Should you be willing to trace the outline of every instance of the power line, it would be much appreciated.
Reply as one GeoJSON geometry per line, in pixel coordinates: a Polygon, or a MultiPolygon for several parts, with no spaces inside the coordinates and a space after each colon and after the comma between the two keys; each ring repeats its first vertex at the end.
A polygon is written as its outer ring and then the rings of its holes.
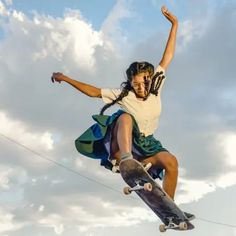
{"type": "MultiPolygon", "coordinates": [[[[0,135],[9,141],[23,148],[36,155],[42,159],[46,160],[62,168],[66,169],[66,170],[75,174],[83,178],[95,183],[104,187],[112,191],[117,193],[122,194],[119,190],[116,189],[102,183],[94,179],[81,174],[77,171],[62,164],[51,159],[51,158],[44,156],[36,151],[17,141],[1,133],[0,134],[0,135]]],[[[213,221],[198,217],[195,218],[198,220],[203,221],[208,223],[215,224],[223,226],[232,228],[236,228],[236,225],[233,225],[219,222],[213,221]]],[[[133,199],[138,200],[139,200],[138,198],[131,196],[133,199]]]]}
{"type": "MultiPolygon", "coordinates": [[[[36,151],[17,141],[1,133],[0,134],[0,135],[9,141],[21,147],[34,154],[42,159],[46,160],[62,168],[66,169],[66,170],[75,174],[83,178],[95,183],[104,187],[117,193],[122,194],[121,191],[118,190],[102,183],[92,178],[86,176],[73,169],[62,164],[51,159],[51,158],[44,156],[36,151]]],[[[135,198],[135,199],[139,200],[136,198],[135,198]]]]}
{"type": "Polygon", "coordinates": [[[196,219],[209,223],[214,224],[220,225],[232,228],[236,228],[236,225],[234,225],[218,222],[209,220],[202,218],[197,217],[196,219]]]}

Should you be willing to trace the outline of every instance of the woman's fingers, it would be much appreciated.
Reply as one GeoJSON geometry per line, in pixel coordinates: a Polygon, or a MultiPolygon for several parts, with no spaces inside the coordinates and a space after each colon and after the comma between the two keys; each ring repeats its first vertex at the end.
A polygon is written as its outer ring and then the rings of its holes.
{"type": "Polygon", "coordinates": [[[58,72],[56,73],[54,72],[51,77],[52,82],[54,83],[56,81],[60,83],[61,83],[61,79],[60,78],[62,75],[62,73],[58,72]]]}
{"type": "Polygon", "coordinates": [[[170,12],[168,10],[166,7],[167,6],[163,6],[161,9],[161,10],[163,14],[167,19],[173,23],[178,19],[170,12]]]}
{"type": "Polygon", "coordinates": [[[164,6],[163,5],[161,9],[163,12],[168,11],[167,7],[165,5],[164,6]]]}

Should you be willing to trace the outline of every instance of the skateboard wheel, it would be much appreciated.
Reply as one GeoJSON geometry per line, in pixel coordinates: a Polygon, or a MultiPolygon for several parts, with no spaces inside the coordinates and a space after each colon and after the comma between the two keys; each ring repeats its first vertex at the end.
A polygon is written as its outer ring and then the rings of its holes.
{"type": "Polygon", "coordinates": [[[161,232],[165,232],[166,230],[166,225],[163,224],[159,226],[159,231],[161,232]]]}
{"type": "Polygon", "coordinates": [[[129,187],[125,187],[123,190],[124,194],[127,195],[131,194],[131,188],[129,187]]]}
{"type": "Polygon", "coordinates": [[[151,192],[153,188],[151,183],[145,183],[144,186],[144,190],[146,191],[150,191],[151,192]]]}
{"type": "Polygon", "coordinates": [[[179,229],[182,230],[187,230],[188,228],[188,226],[186,222],[181,222],[179,225],[179,229]]]}

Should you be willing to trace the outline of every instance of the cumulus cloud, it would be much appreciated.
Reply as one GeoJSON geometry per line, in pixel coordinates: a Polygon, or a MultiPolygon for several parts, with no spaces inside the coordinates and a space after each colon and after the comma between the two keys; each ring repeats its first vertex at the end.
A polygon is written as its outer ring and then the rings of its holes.
{"type": "Polygon", "coordinates": [[[6,7],[2,1],[0,1],[0,16],[8,16],[9,13],[6,7]]]}
{"type": "Polygon", "coordinates": [[[182,51],[180,50],[185,50],[189,43],[190,43],[194,40],[201,40],[201,37],[207,32],[205,32],[207,29],[209,21],[207,20],[198,19],[198,21],[196,21],[193,19],[188,19],[181,21],[179,24],[178,39],[177,44],[176,53],[180,53],[182,51]]]}
{"type": "Polygon", "coordinates": [[[43,133],[35,133],[31,131],[27,130],[27,125],[20,121],[9,118],[4,112],[0,111],[0,121],[1,125],[0,130],[1,134],[5,135],[5,136],[13,139],[16,138],[18,142],[32,148],[32,149],[39,150],[52,150],[54,145],[53,146],[54,142],[52,138],[52,134],[51,133],[46,131],[43,133]]]}
{"type": "Polygon", "coordinates": [[[236,152],[236,133],[232,132],[228,132],[226,133],[222,133],[219,138],[221,140],[222,146],[222,147],[225,151],[226,161],[229,166],[236,166],[236,158],[235,160],[236,152]]]}
{"type": "Polygon", "coordinates": [[[129,0],[128,2],[123,0],[118,0],[116,3],[116,4],[110,12],[106,19],[103,23],[101,30],[107,37],[111,37],[113,42],[121,43],[125,43],[126,42],[126,38],[124,33],[123,30],[124,30],[120,25],[121,21],[132,16],[132,12],[130,11],[129,4],[129,0]]]}
{"type": "Polygon", "coordinates": [[[53,228],[55,233],[58,235],[62,234],[64,230],[64,226],[61,222],[62,218],[61,220],[62,217],[56,214],[51,214],[47,216],[47,217],[40,219],[39,224],[40,224],[45,227],[50,227],[48,228],[52,227],[53,228]]]}
{"type": "Polygon", "coordinates": [[[178,190],[179,191],[177,195],[176,202],[179,204],[184,204],[193,202],[198,201],[206,195],[216,190],[216,186],[213,185],[205,182],[206,181],[194,180],[187,180],[180,178],[179,181],[178,180],[180,186],[178,190]]]}
{"type": "Polygon", "coordinates": [[[228,187],[230,187],[236,185],[236,174],[234,170],[234,172],[230,171],[227,173],[225,173],[220,176],[217,180],[216,184],[217,186],[222,188],[224,189],[228,187]]]}
{"type": "Polygon", "coordinates": [[[0,208],[0,233],[4,233],[10,231],[16,231],[23,227],[24,225],[25,224],[13,222],[14,217],[15,216],[2,208],[0,208]]]}
{"type": "Polygon", "coordinates": [[[0,165],[0,189],[7,192],[11,190],[12,191],[17,188],[20,187],[27,182],[28,178],[26,171],[23,168],[19,167],[15,167],[4,165],[0,165]]]}
{"type": "Polygon", "coordinates": [[[82,203],[85,203],[85,199],[80,199],[81,203],[73,204],[67,202],[67,207],[64,211],[63,215],[55,214],[51,214],[44,216],[39,220],[39,224],[42,224],[46,227],[53,228],[57,234],[61,234],[65,230],[70,227],[70,224],[75,225],[77,230],[81,232],[88,232],[94,229],[105,228],[111,228],[128,227],[136,225],[143,221],[148,221],[152,222],[156,219],[151,212],[141,207],[130,207],[126,206],[118,205],[112,202],[105,201],[97,197],[93,197],[89,196],[86,202],[92,204],[94,208],[89,209],[91,210],[86,209],[82,203]],[[99,212],[92,210],[98,207],[103,214],[101,216],[99,212]]]}

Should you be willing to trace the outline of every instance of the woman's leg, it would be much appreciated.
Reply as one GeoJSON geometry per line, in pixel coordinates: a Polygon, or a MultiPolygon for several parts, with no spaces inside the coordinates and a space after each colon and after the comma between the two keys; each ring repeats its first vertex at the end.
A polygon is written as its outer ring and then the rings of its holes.
{"type": "Polygon", "coordinates": [[[175,190],[176,190],[178,175],[178,163],[176,157],[171,154],[171,153],[164,151],[162,152],[160,152],[153,156],[147,158],[142,161],[144,164],[151,163],[154,168],[162,168],[166,171],[165,172],[163,183],[163,188],[168,195],[174,200],[175,190]]]}
{"type": "Polygon", "coordinates": [[[112,130],[111,149],[111,154],[118,162],[119,164],[121,157],[125,154],[130,153],[131,155],[132,147],[132,130],[133,124],[132,117],[127,113],[123,113],[123,114],[119,116],[114,125],[112,130]]]}
{"type": "MultiPolygon", "coordinates": [[[[116,159],[119,164],[122,156],[127,153],[131,153],[132,147],[132,129],[133,125],[132,122],[132,118],[129,114],[125,113],[120,115],[115,124],[112,131],[111,148],[111,155],[116,159]]],[[[147,158],[143,160],[144,164],[152,163],[153,167],[159,168],[163,168],[165,170],[165,174],[163,182],[163,188],[173,200],[177,184],[178,172],[178,164],[177,159],[173,155],[168,152],[160,152],[155,155],[147,158]]]]}

